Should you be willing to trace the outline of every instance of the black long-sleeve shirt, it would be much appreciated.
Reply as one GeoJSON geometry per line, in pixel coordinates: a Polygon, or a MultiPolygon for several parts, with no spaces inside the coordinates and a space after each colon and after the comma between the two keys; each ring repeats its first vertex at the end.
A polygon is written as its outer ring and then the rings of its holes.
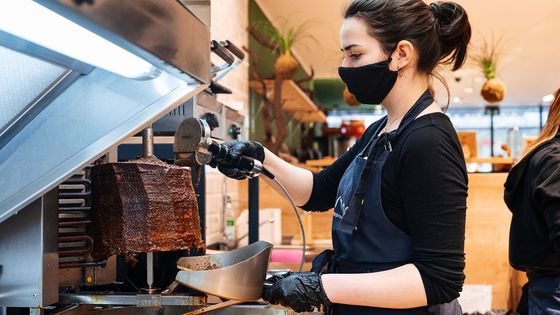
{"type": "MultiPolygon", "coordinates": [[[[433,113],[416,118],[400,135],[384,166],[382,173],[382,204],[388,218],[398,227],[410,236],[412,241],[412,262],[420,272],[427,296],[428,306],[452,301],[459,296],[465,277],[463,272],[465,264],[464,246],[467,184],[468,180],[462,150],[453,126],[447,116],[441,113],[433,113]]],[[[347,167],[373,136],[379,121],[372,124],[355,144],[329,167],[314,175],[311,199],[301,208],[312,211],[326,211],[334,206],[339,182],[347,167]]]]}

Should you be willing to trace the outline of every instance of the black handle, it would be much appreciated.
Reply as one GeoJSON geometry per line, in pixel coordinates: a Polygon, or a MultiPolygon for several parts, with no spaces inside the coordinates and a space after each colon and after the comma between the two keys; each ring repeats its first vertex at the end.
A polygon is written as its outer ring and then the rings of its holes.
{"type": "Polygon", "coordinates": [[[237,161],[234,161],[234,165],[239,169],[248,172],[252,171],[254,168],[254,159],[246,156],[241,155],[241,156],[238,157],[237,161]]]}
{"type": "Polygon", "coordinates": [[[220,43],[215,40],[211,40],[211,50],[228,64],[230,65],[233,63],[235,59],[233,55],[225,48],[220,43]]]}
{"type": "Polygon", "coordinates": [[[243,60],[245,56],[244,52],[241,50],[231,42],[228,40],[222,43],[225,48],[226,48],[238,58],[238,59],[243,60]]]}
{"type": "MultiPolygon", "coordinates": [[[[236,163],[236,167],[247,172],[250,172],[254,170],[255,164],[255,159],[246,156],[241,155],[236,163]]],[[[263,174],[271,179],[274,179],[275,177],[271,172],[266,169],[267,168],[261,167],[263,168],[259,171],[263,174]]]]}

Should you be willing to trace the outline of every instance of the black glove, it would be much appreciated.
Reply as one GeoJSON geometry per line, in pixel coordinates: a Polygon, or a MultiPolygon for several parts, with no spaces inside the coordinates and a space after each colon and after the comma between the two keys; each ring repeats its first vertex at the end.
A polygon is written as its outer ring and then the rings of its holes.
{"type": "Polygon", "coordinates": [[[264,300],[268,301],[272,304],[279,304],[291,308],[297,312],[307,312],[312,311],[314,307],[319,307],[323,305],[330,307],[331,304],[327,297],[322,285],[320,274],[313,272],[304,272],[302,273],[289,273],[285,275],[272,277],[266,281],[262,296],[264,300]]]}
{"type": "Polygon", "coordinates": [[[260,143],[253,141],[244,141],[234,140],[232,141],[228,141],[223,144],[227,149],[227,153],[225,156],[214,159],[210,165],[214,167],[217,165],[220,172],[231,178],[240,180],[245,179],[248,175],[247,171],[237,168],[236,166],[241,156],[246,156],[258,160],[262,163],[265,157],[264,147],[260,143]]]}

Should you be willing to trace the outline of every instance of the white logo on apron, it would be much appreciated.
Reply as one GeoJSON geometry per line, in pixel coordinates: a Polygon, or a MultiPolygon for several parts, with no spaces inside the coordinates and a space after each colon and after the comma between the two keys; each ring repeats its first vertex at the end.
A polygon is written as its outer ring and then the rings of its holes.
{"type": "Polygon", "coordinates": [[[348,209],[348,206],[345,205],[341,198],[343,197],[339,196],[336,201],[335,203],[335,207],[334,216],[335,217],[342,220],[343,216],[344,216],[348,209]],[[340,208],[342,212],[342,214],[337,213],[336,210],[340,202],[340,208]]]}

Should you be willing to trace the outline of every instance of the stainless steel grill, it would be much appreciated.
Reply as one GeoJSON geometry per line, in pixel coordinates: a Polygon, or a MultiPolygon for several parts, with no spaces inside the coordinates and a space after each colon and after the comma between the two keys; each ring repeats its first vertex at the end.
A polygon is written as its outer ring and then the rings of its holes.
{"type": "MultiPolygon", "coordinates": [[[[6,102],[0,102],[0,134],[0,314],[8,307],[29,308],[32,314],[41,314],[46,307],[56,308],[53,312],[66,310],[54,304],[83,304],[68,311],[79,313],[91,312],[96,305],[103,305],[114,313],[127,313],[114,305],[144,307],[142,313],[181,313],[193,306],[198,307],[207,303],[206,297],[183,292],[166,295],[129,292],[118,294],[102,285],[115,285],[116,261],[115,255],[104,262],[92,261],[90,254],[93,242],[89,235],[91,184],[88,179],[87,166],[172,110],[177,115],[200,116],[209,111],[225,115],[220,104],[211,95],[199,94],[211,85],[210,74],[217,74],[217,80],[230,70],[232,65],[239,64],[231,54],[243,60],[243,53],[228,42],[212,42],[212,50],[227,63],[210,69],[210,39],[208,27],[186,8],[190,1],[162,0],[104,0],[86,1],[64,0],[35,0],[26,4],[37,4],[57,14],[67,22],[71,22],[133,55],[152,66],[149,75],[139,77],[119,75],[117,71],[71,56],[48,45],[39,43],[10,30],[0,22],[0,89],[6,102]],[[84,292],[89,290],[103,290],[103,294],[84,292]],[[190,98],[192,106],[185,104],[190,98]]],[[[236,115],[228,115],[225,119],[235,132],[242,119],[236,115]]],[[[25,14],[17,17],[29,25],[42,25],[25,14]]],[[[226,138],[226,130],[216,129],[221,138],[226,138]]],[[[0,6],[9,11],[16,3],[0,6]]],[[[209,7],[209,2],[202,1],[202,5],[209,7]]]]}
{"type": "MultiPolygon", "coordinates": [[[[86,174],[74,175],[128,137],[133,135],[209,86],[210,82],[210,35],[208,27],[176,0],[69,1],[61,0],[34,0],[0,5],[2,16],[0,23],[0,78],[3,100],[0,104],[0,313],[4,307],[28,307],[38,309],[59,302],[59,287],[89,285],[114,282],[115,258],[104,262],[94,262],[89,259],[92,241],[88,235],[90,186],[86,174]],[[34,14],[32,7],[42,12],[82,31],[135,58],[151,67],[150,75],[136,78],[102,66],[92,60],[80,59],[60,45],[56,30],[43,32],[39,38],[24,33],[31,27],[44,24],[32,18],[46,16],[34,14]],[[121,19],[124,11],[127,18],[121,19]]],[[[80,48],[80,43],[66,40],[67,44],[80,48]]]]}

